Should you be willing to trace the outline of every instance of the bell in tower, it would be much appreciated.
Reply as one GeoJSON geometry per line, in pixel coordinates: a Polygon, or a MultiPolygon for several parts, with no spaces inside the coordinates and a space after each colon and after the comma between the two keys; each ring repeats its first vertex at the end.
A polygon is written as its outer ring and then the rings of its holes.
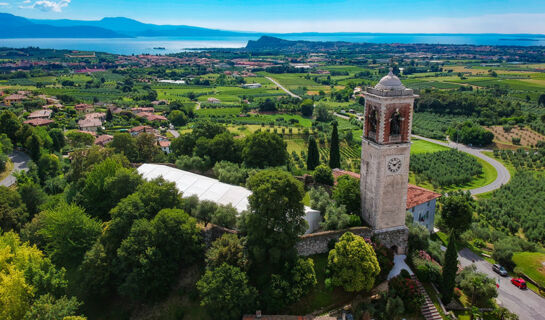
{"type": "Polygon", "coordinates": [[[410,145],[413,107],[416,96],[411,89],[406,88],[390,69],[389,74],[382,78],[375,87],[369,87],[364,91],[365,103],[364,123],[362,143],[361,184],[362,217],[372,228],[374,232],[385,244],[395,248],[402,253],[406,247],[408,232],[405,226],[406,202],[409,174],[410,145]]]}

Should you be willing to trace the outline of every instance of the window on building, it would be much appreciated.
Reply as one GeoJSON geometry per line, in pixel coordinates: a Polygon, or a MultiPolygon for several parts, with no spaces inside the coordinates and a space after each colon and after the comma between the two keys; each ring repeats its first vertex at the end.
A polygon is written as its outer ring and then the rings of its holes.
{"type": "Polygon", "coordinates": [[[401,133],[401,128],[402,120],[403,120],[400,113],[397,111],[393,113],[390,120],[390,135],[400,135],[401,133]]]}

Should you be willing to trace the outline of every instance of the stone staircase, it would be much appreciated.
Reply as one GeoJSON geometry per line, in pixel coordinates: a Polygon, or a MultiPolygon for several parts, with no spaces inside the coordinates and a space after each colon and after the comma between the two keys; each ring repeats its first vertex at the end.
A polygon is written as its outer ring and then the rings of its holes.
{"type": "Polygon", "coordinates": [[[430,298],[423,286],[420,282],[416,277],[415,275],[411,275],[411,278],[416,282],[418,289],[420,293],[424,298],[424,302],[421,308],[421,312],[423,316],[424,316],[426,320],[440,320],[444,319],[442,317],[433,303],[430,298]]]}

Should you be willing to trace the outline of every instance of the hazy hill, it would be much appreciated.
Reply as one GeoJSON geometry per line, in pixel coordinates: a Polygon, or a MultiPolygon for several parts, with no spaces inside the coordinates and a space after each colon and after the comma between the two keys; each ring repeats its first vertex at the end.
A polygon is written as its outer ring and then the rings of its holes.
{"type": "Polygon", "coordinates": [[[72,26],[68,27],[58,26],[54,26],[46,24],[36,23],[24,18],[5,13],[0,13],[0,21],[2,22],[2,26],[0,29],[0,38],[95,38],[117,38],[126,37],[128,36],[108,29],[92,26],[72,26]]]}

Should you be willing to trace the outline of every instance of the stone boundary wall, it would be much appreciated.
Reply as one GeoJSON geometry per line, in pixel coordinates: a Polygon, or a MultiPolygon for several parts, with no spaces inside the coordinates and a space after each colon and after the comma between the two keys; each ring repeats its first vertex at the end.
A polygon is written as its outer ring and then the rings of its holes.
{"type": "MultiPolygon", "coordinates": [[[[308,256],[322,253],[326,253],[330,250],[328,246],[331,241],[339,239],[344,233],[349,232],[367,238],[375,238],[383,245],[389,248],[396,248],[398,254],[404,254],[406,250],[406,246],[408,238],[408,229],[405,227],[399,227],[373,232],[369,227],[354,227],[348,229],[320,232],[303,235],[295,246],[299,256],[308,256]]],[[[203,240],[207,248],[210,247],[212,242],[226,233],[233,234],[238,234],[238,231],[226,228],[209,223],[206,227],[202,227],[203,240]]]]}
{"type": "Polygon", "coordinates": [[[316,254],[325,253],[329,251],[328,245],[331,240],[336,240],[341,237],[344,233],[348,231],[365,238],[370,238],[373,234],[371,229],[367,227],[354,227],[348,229],[340,230],[319,232],[310,234],[304,235],[300,237],[300,241],[296,245],[297,252],[301,256],[308,256],[316,254]]]}

